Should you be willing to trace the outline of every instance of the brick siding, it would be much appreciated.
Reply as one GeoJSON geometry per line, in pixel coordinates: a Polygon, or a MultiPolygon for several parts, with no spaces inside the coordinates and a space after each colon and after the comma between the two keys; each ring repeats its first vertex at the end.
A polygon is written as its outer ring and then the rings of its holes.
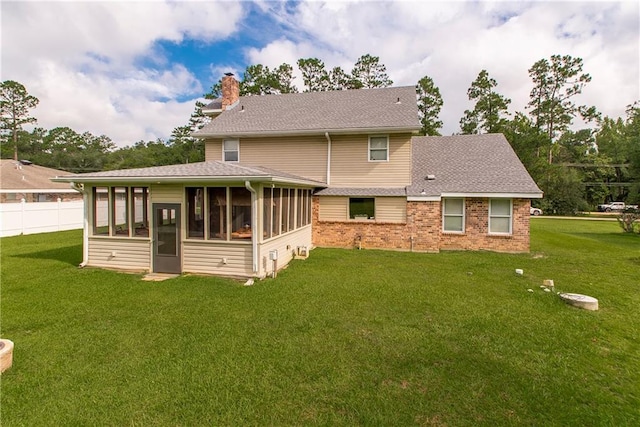
{"type": "Polygon", "coordinates": [[[466,199],[465,220],[465,230],[464,234],[442,233],[441,228],[442,221],[441,212],[441,202],[407,202],[407,223],[391,223],[368,221],[319,221],[319,196],[313,196],[313,245],[320,247],[328,247],[401,250],[427,252],[437,252],[441,250],[488,250],[500,252],[529,252],[529,215],[530,199],[513,199],[513,223],[512,234],[508,236],[488,235],[488,223],[489,200],[485,198],[466,199]]]}

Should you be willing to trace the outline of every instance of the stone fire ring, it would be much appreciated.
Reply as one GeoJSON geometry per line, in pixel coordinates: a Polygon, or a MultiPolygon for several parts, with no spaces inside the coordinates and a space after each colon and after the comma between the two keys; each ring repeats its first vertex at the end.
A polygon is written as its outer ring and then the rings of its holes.
{"type": "Polygon", "coordinates": [[[597,299],[587,295],[572,293],[562,293],[558,295],[562,300],[571,305],[580,308],[588,310],[595,311],[599,309],[597,299]]]}
{"type": "Polygon", "coordinates": [[[4,372],[5,370],[10,368],[12,364],[13,355],[13,351],[14,345],[12,341],[5,339],[0,339],[0,373],[4,372]]]}

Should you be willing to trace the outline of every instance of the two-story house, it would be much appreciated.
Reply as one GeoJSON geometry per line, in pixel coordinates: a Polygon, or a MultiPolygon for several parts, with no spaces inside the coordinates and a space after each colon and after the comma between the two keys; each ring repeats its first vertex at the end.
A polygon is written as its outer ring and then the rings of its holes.
{"type": "Polygon", "coordinates": [[[431,252],[450,249],[526,252],[529,248],[529,200],[543,196],[503,136],[498,134],[442,137],[416,137],[419,127],[415,86],[404,87],[240,97],[238,83],[232,75],[222,78],[222,97],[204,109],[214,119],[194,135],[205,140],[205,162],[64,176],[54,180],[73,183],[85,197],[84,265],[156,272],[186,272],[262,278],[285,266],[295,256],[306,256],[313,247],[376,248],[431,252]]]}

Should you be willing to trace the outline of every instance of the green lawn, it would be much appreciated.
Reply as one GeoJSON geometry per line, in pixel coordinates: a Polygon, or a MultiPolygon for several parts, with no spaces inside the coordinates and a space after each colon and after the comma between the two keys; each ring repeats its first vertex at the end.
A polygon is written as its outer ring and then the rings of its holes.
{"type": "Polygon", "coordinates": [[[187,276],[163,282],[143,282],[138,275],[75,267],[81,260],[81,233],[76,231],[1,239],[2,336],[15,342],[14,365],[1,376],[1,422],[2,426],[79,425],[191,426],[200,425],[612,425],[640,425],[640,237],[622,234],[616,222],[532,219],[532,254],[513,255],[478,252],[417,253],[316,249],[306,261],[295,261],[274,280],[259,281],[251,288],[227,279],[187,276]],[[540,290],[543,279],[554,279],[557,290],[589,294],[600,300],[600,311],[591,312],[567,306],[554,295],[540,290]],[[524,268],[524,276],[516,276],[514,269],[524,268]]]}

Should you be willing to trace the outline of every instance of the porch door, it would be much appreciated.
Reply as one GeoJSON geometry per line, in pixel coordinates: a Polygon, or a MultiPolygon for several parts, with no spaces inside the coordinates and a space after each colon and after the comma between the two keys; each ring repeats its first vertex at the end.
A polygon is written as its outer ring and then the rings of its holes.
{"type": "Polygon", "coordinates": [[[181,273],[180,223],[181,204],[172,204],[162,203],[153,205],[153,271],[160,273],[181,273]]]}

